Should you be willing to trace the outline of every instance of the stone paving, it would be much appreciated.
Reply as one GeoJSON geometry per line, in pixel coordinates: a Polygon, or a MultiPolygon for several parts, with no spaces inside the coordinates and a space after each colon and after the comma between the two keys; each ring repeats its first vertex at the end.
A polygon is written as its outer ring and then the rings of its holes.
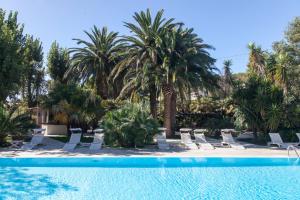
{"type": "MultiPolygon", "coordinates": [[[[261,146],[245,143],[242,144],[247,148],[244,150],[238,150],[230,148],[218,147],[213,150],[190,150],[186,149],[180,144],[180,140],[167,140],[171,147],[170,150],[160,150],[154,145],[148,146],[142,149],[109,148],[104,146],[100,151],[91,153],[87,147],[79,147],[74,150],[74,152],[66,152],[62,150],[64,143],[50,138],[46,137],[44,141],[45,145],[36,148],[32,150],[27,150],[4,148],[0,149],[0,157],[67,157],[71,156],[82,157],[87,157],[94,156],[92,157],[111,156],[153,156],[176,157],[288,157],[288,153],[286,149],[272,148],[264,146],[261,146]]],[[[220,141],[216,140],[209,140],[215,145],[220,144],[220,141]]],[[[295,152],[290,151],[291,156],[296,156],[295,152]]]]}

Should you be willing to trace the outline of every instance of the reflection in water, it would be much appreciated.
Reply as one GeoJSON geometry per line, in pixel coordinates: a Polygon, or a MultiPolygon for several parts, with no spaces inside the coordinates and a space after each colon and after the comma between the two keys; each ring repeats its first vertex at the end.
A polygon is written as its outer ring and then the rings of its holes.
{"type": "Polygon", "coordinates": [[[61,190],[68,191],[77,191],[77,188],[71,186],[66,184],[54,182],[49,176],[42,174],[34,174],[26,173],[27,169],[18,167],[0,167],[0,200],[11,199],[36,199],[36,197],[41,197],[50,196],[61,190]]]}

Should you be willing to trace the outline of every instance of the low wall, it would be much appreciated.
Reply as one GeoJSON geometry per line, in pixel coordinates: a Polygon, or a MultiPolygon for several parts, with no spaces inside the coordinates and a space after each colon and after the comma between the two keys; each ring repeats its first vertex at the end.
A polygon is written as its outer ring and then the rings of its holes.
{"type": "Polygon", "coordinates": [[[42,128],[45,129],[46,129],[45,134],[46,135],[67,135],[67,126],[65,125],[60,125],[46,124],[42,124],[42,128]]]}

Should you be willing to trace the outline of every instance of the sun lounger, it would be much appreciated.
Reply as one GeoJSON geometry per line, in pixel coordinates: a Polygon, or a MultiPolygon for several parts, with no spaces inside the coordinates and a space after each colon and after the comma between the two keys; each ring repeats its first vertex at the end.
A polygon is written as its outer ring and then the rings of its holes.
{"type": "Polygon", "coordinates": [[[33,136],[29,144],[24,144],[21,148],[21,149],[26,150],[30,150],[43,143],[44,135],[42,134],[37,134],[33,135],[33,136]]]}
{"type": "Polygon", "coordinates": [[[181,137],[181,143],[185,145],[188,149],[198,149],[197,145],[192,141],[191,136],[189,132],[192,130],[190,129],[180,129],[181,135],[180,133],[181,137]]]}
{"type": "Polygon", "coordinates": [[[166,135],[166,128],[159,128],[160,133],[156,136],[157,144],[158,144],[158,148],[164,150],[168,150],[170,148],[168,142],[167,144],[166,135]]]}
{"type": "Polygon", "coordinates": [[[268,146],[273,146],[271,145],[275,146],[274,145],[279,147],[280,148],[288,148],[286,147],[293,145],[291,146],[296,146],[300,144],[298,143],[284,143],[279,133],[269,133],[269,135],[271,140],[272,141],[268,142],[268,146]]]}
{"type": "Polygon", "coordinates": [[[94,129],[94,134],[95,132],[93,142],[91,144],[89,149],[92,151],[96,151],[101,149],[102,147],[104,136],[103,129],[96,129],[95,131],[94,129]]]}
{"type": "Polygon", "coordinates": [[[231,133],[229,132],[223,132],[222,130],[221,134],[223,139],[222,144],[224,146],[229,146],[234,149],[238,149],[240,150],[245,149],[245,147],[239,143],[236,142],[233,138],[231,133]]]}
{"type": "Polygon", "coordinates": [[[63,150],[66,151],[73,151],[80,142],[81,137],[82,133],[82,130],[80,129],[70,129],[71,133],[71,136],[69,142],[64,145],[63,150]]]}
{"type": "Polygon", "coordinates": [[[25,144],[20,148],[26,150],[30,150],[36,147],[37,146],[42,144],[44,139],[44,134],[46,129],[36,128],[37,129],[32,129],[33,131],[33,137],[31,139],[30,143],[26,144],[25,144]]]}
{"type": "Polygon", "coordinates": [[[300,145],[300,133],[296,133],[296,137],[297,136],[299,141],[298,146],[300,145]]]}
{"type": "Polygon", "coordinates": [[[215,148],[209,143],[208,143],[205,137],[204,133],[195,133],[194,131],[195,140],[196,144],[198,144],[200,149],[207,150],[212,150],[215,148]]]}

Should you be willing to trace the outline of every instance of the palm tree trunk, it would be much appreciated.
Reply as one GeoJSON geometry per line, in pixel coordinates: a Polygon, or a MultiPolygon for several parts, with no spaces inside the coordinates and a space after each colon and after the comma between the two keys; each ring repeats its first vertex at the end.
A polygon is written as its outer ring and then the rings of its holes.
{"type": "Polygon", "coordinates": [[[151,114],[154,119],[157,119],[157,102],[156,89],[155,84],[152,84],[150,87],[150,108],[151,114]]]}
{"type": "Polygon", "coordinates": [[[105,76],[102,76],[100,72],[97,71],[96,73],[96,77],[95,86],[97,95],[101,96],[102,99],[107,99],[108,97],[108,91],[107,84],[105,76]]]}
{"type": "Polygon", "coordinates": [[[171,136],[174,133],[176,120],[176,96],[174,88],[172,84],[166,84],[162,87],[164,98],[164,126],[167,130],[166,131],[167,136],[171,136]]]}

